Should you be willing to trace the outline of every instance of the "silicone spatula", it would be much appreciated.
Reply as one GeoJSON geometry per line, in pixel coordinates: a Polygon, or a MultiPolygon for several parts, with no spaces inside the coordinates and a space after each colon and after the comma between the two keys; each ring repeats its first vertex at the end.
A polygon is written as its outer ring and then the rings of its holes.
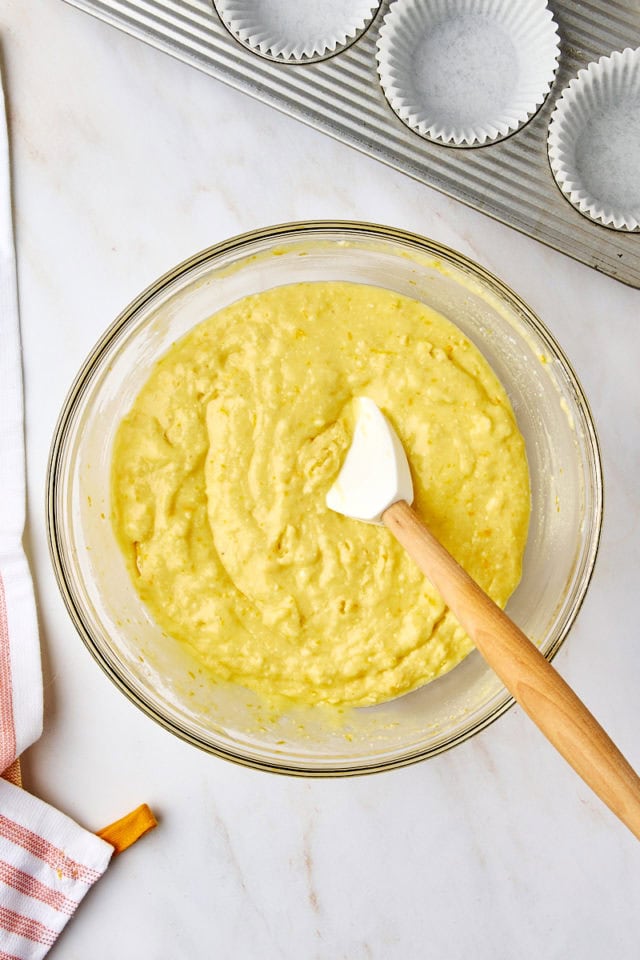
{"type": "Polygon", "coordinates": [[[410,468],[402,445],[392,426],[372,400],[362,397],[357,400],[356,422],[352,441],[338,477],[325,498],[329,508],[350,518],[385,525],[409,554],[440,594],[476,647],[510,692],[553,745],[590,787],[640,840],[640,778],[579,698],[535,646],[502,610],[483,591],[430,532],[412,507],[413,491],[410,468]]]}

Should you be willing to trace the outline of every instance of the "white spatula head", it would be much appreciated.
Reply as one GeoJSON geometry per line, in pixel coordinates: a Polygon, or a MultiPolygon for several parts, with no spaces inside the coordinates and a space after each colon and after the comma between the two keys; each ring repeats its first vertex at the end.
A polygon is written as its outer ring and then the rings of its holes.
{"type": "Polygon", "coordinates": [[[326,504],[330,509],[351,518],[373,523],[381,523],[381,516],[388,507],[399,500],[413,501],[413,486],[409,467],[403,447],[392,426],[374,402],[370,398],[361,397],[356,400],[356,422],[352,442],[338,477],[326,495],[326,504]]]}

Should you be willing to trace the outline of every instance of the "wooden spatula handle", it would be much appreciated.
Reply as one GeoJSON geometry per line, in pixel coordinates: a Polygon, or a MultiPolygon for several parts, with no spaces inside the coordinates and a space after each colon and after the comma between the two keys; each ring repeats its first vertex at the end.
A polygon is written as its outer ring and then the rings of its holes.
{"type": "Polygon", "coordinates": [[[548,739],[590,787],[640,840],[640,778],[582,702],[535,646],[509,618],[482,590],[428,530],[413,509],[404,501],[399,501],[386,510],[381,519],[411,556],[442,597],[485,659],[515,698],[548,739]]]}

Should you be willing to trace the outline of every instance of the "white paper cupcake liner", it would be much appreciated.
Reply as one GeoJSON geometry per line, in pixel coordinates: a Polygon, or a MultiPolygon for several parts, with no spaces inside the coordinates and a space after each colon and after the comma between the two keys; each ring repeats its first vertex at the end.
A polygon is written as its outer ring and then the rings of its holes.
{"type": "Polygon", "coordinates": [[[559,58],[559,38],[556,24],[545,0],[395,0],[385,18],[377,45],[378,72],[384,93],[395,113],[414,131],[437,142],[459,146],[479,146],[507,136],[526,123],[542,104],[553,82],[559,58]]]}
{"type": "Polygon", "coordinates": [[[356,38],[370,23],[379,6],[380,0],[298,0],[214,0],[218,14],[229,31],[243,43],[262,55],[275,59],[292,62],[319,58],[333,53],[356,38]]]}
{"type": "Polygon", "coordinates": [[[619,230],[636,231],[640,229],[640,48],[615,52],[581,70],[564,91],[555,108],[549,127],[548,150],[551,169],[562,192],[581,213],[602,224],[619,230]]]}

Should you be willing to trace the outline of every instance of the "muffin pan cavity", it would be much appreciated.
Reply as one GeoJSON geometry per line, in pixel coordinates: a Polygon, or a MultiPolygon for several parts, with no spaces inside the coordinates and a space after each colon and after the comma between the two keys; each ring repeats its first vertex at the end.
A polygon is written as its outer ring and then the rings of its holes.
{"type": "Polygon", "coordinates": [[[460,146],[484,145],[515,132],[537,111],[551,88],[559,60],[559,39],[557,27],[545,0],[395,0],[384,20],[377,46],[378,71],[382,87],[392,109],[411,129],[439,143],[460,146]]]}

